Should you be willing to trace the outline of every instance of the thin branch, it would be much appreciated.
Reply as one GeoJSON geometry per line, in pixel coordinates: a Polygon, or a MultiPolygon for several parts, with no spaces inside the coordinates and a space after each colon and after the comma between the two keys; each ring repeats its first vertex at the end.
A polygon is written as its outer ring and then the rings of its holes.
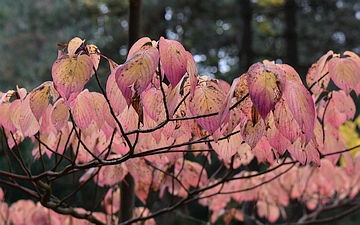
{"type": "Polygon", "coordinates": [[[323,75],[316,81],[311,85],[310,86],[308,89],[310,92],[311,90],[311,89],[325,77],[330,73],[328,72],[327,72],[323,75]]]}
{"type": "MultiPolygon", "coordinates": [[[[74,128],[74,130],[78,140],[82,146],[86,151],[88,153],[95,159],[98,161],[101,161],[101,159],[94,154],[87,146],[82,140],[81,135],[81,130],[78,132],[75,127],[75,130],[74,128]]],[[[72,116],[70,116],[72,123],[73,121],[74,126],[75,126],[75,122],[73,118],[72,114],[69,114],[72,116]]],[[[76,161],[76,158],[75,159],[76,161]]]]}
{"type": "Polygon", "coordinates": [[[97,82],[107,103],[109,107],[110,111],[111,114],[119,128],[122,136],[123,136],[126,142],[129,147],[130,151],[133,151],[133,147],[130,140],[124,130],[113,109],[105,91],[102,87],[98,77],[98,74],[95,68],[93,68],[97,82]]]}
{"type": "MultiPolygon", "coordinates": [[[[66,158],[72,165],[73,161],[70,158],[65,155],[65,151],[67,150],[69,142],[70,142],[71,136],[74,130],[75,129],[71,129],[71,130],[67,138],[63,151],[62,151],[63,153],[60,158],[56,163],[50,170],[55,171],[58,166],[59,166],[63,159],[64,158],[66,158]]],[[[57,149],[59,148],[60,142],[62,140],[59,140],[57,149]]],[[[62,134],[61,135],[62,137],[62,134]]]]}

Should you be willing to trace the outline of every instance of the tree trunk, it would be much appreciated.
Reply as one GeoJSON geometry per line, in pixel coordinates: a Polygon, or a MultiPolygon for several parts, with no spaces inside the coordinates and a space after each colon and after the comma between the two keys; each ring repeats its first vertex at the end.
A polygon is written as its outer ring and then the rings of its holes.
{"type": "Polygon", "coordinates": [[[131,46],[140,38],[142,34],[141,29],[142,31],[141,24],[142,4],[141,0],[129,0],[129,25],[128,44],[129,44],[128,48],[130,49],[131,46]]]}
{"type": "Polygon", "coordinates": [[[295,0],[287,0],[285,4],[284,11],[285,9],[285,17],[286,25],[284,37],[285,37],[286,47],[286,62],[296,69],[298,66],[298,55],[297,40],[297,36],[296,29],[297,23],[296,19],[297,7],[295,0]]]}
{"type": "Polygon", "coordinates": [[[252,29],[251,24],[253,11],[252,10],[251,4],[249,0],[238,0],[237,5],[238,5],[238,9],[240,13],[240,18],[238,28],[239,26],[237,37],[236,39],[239,51],[239,75],[246,71],[249,68],[253,61],[252,40],[252,29]]]}
{"type": "MultiPolygon", "coordinates": [[[[133,177],[129,174],[127,174],[124,180],[121,184],[121,207],[119,218],[120,222],[128,220],[132,218],[134,207],[135,209],[135,186],[133,177]]],[[[142,3],[141,0],[129,0],[129,22],[128,45],[129,50],[133,44],[141,37],[141,11],[142,13],[141,7],[142,3]]]]}

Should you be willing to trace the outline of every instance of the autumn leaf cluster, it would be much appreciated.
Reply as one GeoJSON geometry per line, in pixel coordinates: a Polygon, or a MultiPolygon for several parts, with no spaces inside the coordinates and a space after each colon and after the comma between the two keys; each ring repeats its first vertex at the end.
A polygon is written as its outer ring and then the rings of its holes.
{"type": "MultiPolygon", "coordinates": [[[[241,209],[229,207],[231,199],[240,204],[247,201],[255,201],[258,217],[265,217],[271,222],[287,217],[284,209],[292,198],[305,204],[309,210],[338,201],[347,201],[355,197],[359,187],[359,155],[349,153],[346,137],[340,130],[343,125],[354,118],[356,107],[350,92],[360,93],[360,58],[352,52],[337,54],[330,51],[313,64],[306,76],[307,88],[302,82],[297,71],[288,64],[277,64],[266,60],[254,64],[230,85],[226,82],[198,74],[193,56],[179,42],[161,37],[157,42],[145,37],[137,41],[130,50],[126,61],[119,65],[101,53],[95,45],[86,45],[84,41],[76,37],[62,47],[52,67],[52,81],[47,81],[31,91],[18,87],[0,95],[0,123],[11,152],[26,138],[30,138],[34,145],[32,152],[34,160],[55,156],[68,163],[64,170],[57,164],[51,169],[52,173],[44,170],[42,174],[13,175],[13,179],[32,179],[36,187],[44,191],[33,192],[42,205],[62,214],[61,204],[53,206],[51,199],[46,197],[51,190],[51,181],[74,171],[83,171],[83,175],[78,182],[79,188],[91,179],[100,187],[108,187],[108,194],[119,191],[117,184],[129,173],[134,179],[136,196],[146,206],[150,191],[156,191],[160,200],[166,191],[184,200],[197,200],[212,212],[211,220],[215,222],[221,215],[227,224],[231,219],[244,220],[241,209]],[[228,172],[226,176],[220,177],[216,173],[208,174],[205,164],[211,165],[211,151],[215,153],[228,172]],[[97,70],[101,59],[109,63],[110,70],[105,87],[101,86],[97,70]],[[265,172],[238,170],[241,166],[248,165],[253,159],[269,168],[265,172]],[[97,79],[101,92],[95,92],[84,88],[90,79],[97,79]],[[190,154],[196,157],[205,156],[204,164],[184,157],[190,154]],[[337,86],[337,90],[328,90],[330,80],[337,86]],[[345,163],[338,167],[340,155],[345,163]],[[46,184],[39,179],[47,177],[46,184]],[[276,194],[268,190],[277,190],[276,194]]],[[[109,194],[103,198],[104,217],[97,219],[103,223],[109,222],[103,218],[116,218],[120,200],[109,194]]],[[[133,222],[151,218],[151,213],[143,207],[147,213],[137,213],[133,222]]],[[[81,213],[69,213],[77,218],[81,218],[81,213]]],[[[34,208],[42,206],[26,202],[34,208]]]]}

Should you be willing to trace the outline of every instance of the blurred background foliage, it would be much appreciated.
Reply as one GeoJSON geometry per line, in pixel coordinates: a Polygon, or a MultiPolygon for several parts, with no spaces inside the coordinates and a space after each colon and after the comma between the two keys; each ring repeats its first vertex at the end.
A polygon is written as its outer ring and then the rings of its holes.
{"type": "MultiPolygon", "coordinates": [[[[309,66],[330,49],[340,53],[347,49],[360,54],[360,45],[358,40],[360,20],[360,3],[356,0],[225,0],[201,0],[197,1],[187,0],[180,1],[174,0],[163,1],[157,0],[143,1],[142,29],[144,35],[158,41],[160,36],[178,40],[195,55],[200,74],[213,75],[231,82],[233,78],[241,75],[254,62],[266,59],[292,64],[304,77],[309,66]]],[[[5,91],[18,85],[30,89],[34,88],[43,81],[51,79],[51,67],[57,55],[57,43],[67,43],[73,36],[78,36],[98,46],[103,53],[119,63],[124,62],[127,52],[128,10],[129,0],[37,0],[31,1],[9,0],[0,0],[0,90],[5,91]]],[[[108,70],[100,74],[106,79],[108,70]]]]}
{"type": "MultiPolygon", "coordinates": [[[[142,35],[158,40],[160,36],[178,40],[194,55],[200,74],[218,77],[229,82],[244,73],[252,63],[267,59],[292,65],[304,79],[309,66],[330,49],[340,53],[347,50],[360,54],[359,30],[360,24],[360,3],[356,0],[238,0],[181,0],[147,0],[142,3],[143,12],[142,17],[142,35]]],[[[127,52],[127,35],[129,27],[128,14],[129,0],[35,0],[31,1],[11,0],[0,0],[0,90],[4,92],[19,86],[31,90],[44,81],[51,79],[51,67],[57,56],[58,43],[67,43],[71,38],[78,36],[99,47],[102,53],[120,64],[125,60],[127,52]]],[[[176,213],[184,213],[191,216],[208,213],[204,207],[187,205],[176,213]]],[[[70,181],[59,185],[59,193],[65,192],[67,183],[76,183],[80,173],[66,178],[70,181]]],[[[93,192],[85,190],[73,200],[77,202],[86,199],[90,199],[93,192]]],[[[99,73],[104,83],[109,73],[108,65],[104,62],[99,73]]],[[[11,202],[18,198],[27,198],[14,190],[10,195],[11,202]]],[[[31,150],[30,143],[20,148],[31,150]]],[[[6,165],[5,158],[1,158],[1,165],[6,165]]],[[[184,218],[178,215],[171,220],[175,225],[175,218],[184,218]]],[[[353,216],[348,217],[348,222],[357,218],[353,216]]],[[[29,163],[32,163],[31,155],[27,155],[29,163]]],[[[34,165],[33,171],[42,171],[34,165]]],[[[169,217],[165,217],[163,221],[171,221],[169,217]]],[[[99,189],[98,193],[102,194],[103,190],[99,189]]],[[[48,163],[53,163],[51,158],[48,163]]],[[[94,83],[92,78],[90,85],[94,83]]]]}

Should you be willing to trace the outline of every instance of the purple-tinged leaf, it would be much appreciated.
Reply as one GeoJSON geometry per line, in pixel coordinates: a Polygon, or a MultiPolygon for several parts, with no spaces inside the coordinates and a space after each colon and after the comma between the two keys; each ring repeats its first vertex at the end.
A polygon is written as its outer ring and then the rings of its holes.
{"type": "Polygon", "coordinates": [[[256,63],[251,66],[246,74],[247,75],[247,79],[250,97],[253,103],[259,112],[263,119],[265,119],[269,112],[274,108],[276,104],[280,99],[282,95],[285,88],[286,80],[286,76],[284,71],[278,66],[274,64],[269,63],[265,65],[261,63],[256,63]]]}
{"type": "Polygon", "coordinates": [[[149,85],[156,70],[158,64],[159,58],[159,53],[157,49],[151,46],[148,50],[140,50],[134,54],[132,58],[131,58],[122,65],[121,64],[118,68],[114,70],[115,75],[115,79],[118,86],[126,100],[127,104],[130,105],[132,101],[133,94],[137,91],[137,94],[141,94],[149,85]]]}
{"type": "Polygon", "coordinates": [[[182,45],[178,41],[172,40],[168,40],[160,36],[159,44],[160,58],[161,65],[164,72],[172,87],[175,87],[177,84],[185,74],[187,69],[187,55],[186,51],[182,45]]]}
{"type": "Polygon", "coordinates": [[[284,65],[284,69],[286,73],[287,82],[283,96],[284,100],[291,112],[300,128],[305,135],[305,139],[306,143],[310,141],[313,135],[314,130],[315,116],[315,106],[312,98],[309,92],[305,87],[299,80],[299,76],[295,70],[291,66],[284,65]]]}

